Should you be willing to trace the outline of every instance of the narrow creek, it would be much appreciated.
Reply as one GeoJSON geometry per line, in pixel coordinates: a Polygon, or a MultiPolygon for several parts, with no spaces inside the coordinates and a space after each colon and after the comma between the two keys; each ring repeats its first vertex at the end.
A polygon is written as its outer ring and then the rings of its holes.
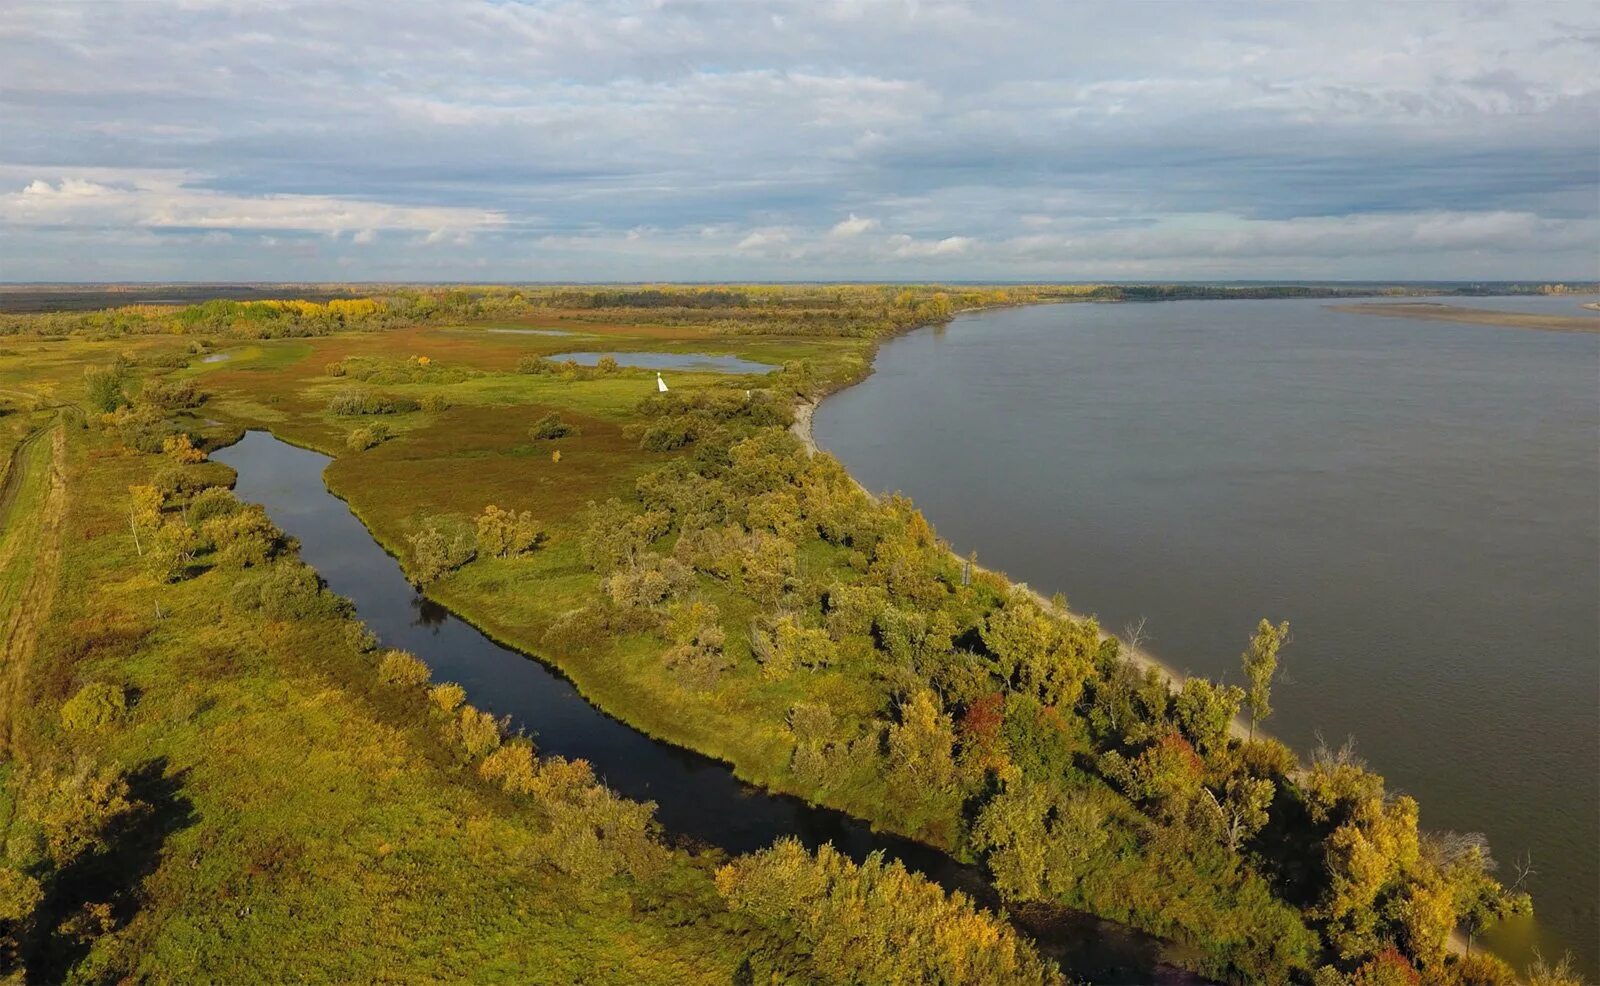
{"type": "MultiPolygon", "coordinates": [[[[648,737],[590,705],[567,679],[537,660],[498,643],[414,590],[397,565],[343,501],[327,490],[321,476],[330,458],[286,443],[263,431],[250,431],[241,441],[212,455],[238,472],[236,491],[241,499],[263,505],[279,527],[299,540],[302,559],[320,574],[332,591],[347,597],[384,646],[406,649],[429,663],[436,680],[460,682],[474,706],[511,719],[512,726],[529,732],[541,753],[586,759],[612,789],[629,798],[656,802],[658,819],[669,836],[712,846],[733,854],[761,849],[782,836],[794,836],[812,849],[827,842],[859,861],[875,850],[951,890],[961,890],[987,907],[998,908],[999,900],[978,869],[914,841],[876,832],[860,820],[741,782],[722,762],[648,737]]],[[[1163,961],[1173,947],[1126,926],[1062,909],[1031,907],[1012,912],[1012,920],[1071,976],[1099,983],[1198,983],[1204,981],[1163,961]]]]}

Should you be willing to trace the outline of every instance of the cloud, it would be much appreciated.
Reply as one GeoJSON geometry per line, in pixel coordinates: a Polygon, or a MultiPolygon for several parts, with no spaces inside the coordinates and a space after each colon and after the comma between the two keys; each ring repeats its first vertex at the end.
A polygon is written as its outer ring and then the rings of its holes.
{"type": "Polygon", "coordinates": [[[753,231],[741,239],[734,248],[739,251],[760,251],[788,244],[790,237],[786,232],[775,230],[753,231]]]}
{"type": "Polygon", "coordinates": [[[432,4],[160,1],[96,5],[13,0],[0,27],[0,53],[9,81],[0,98],[0,257],[6,277],[77,276],[85,242],[124,277],[317,277],[343,263],[339,276],[615,278],[1109,276],[1128,271],[1324,277],[1385,276],[1593,276],[1600,161],[1591,129],[1600,111],[1600,78],[1592,69],[1600,12],[1574,5],[1337,3],[1198,5],[1083,4],[772,0],[742,4],[462,0],[432,4]],[[229,231],[226,250],[192,242],[192,230],[229,231]]]}
{"type": "Polygon", "coordinates": [[[829,234],[833,236],[843,238],[855,237],[879,227],[879,222],[874,219],[857,217],[855,213],[850,213],[848,217],[834,225],[829,234]]]}
{"type": "Polygon", "coordinates": [[[898,257],[938,257],[955,255],[963,253],[975,242],[970,238],[961,236],[951,236],[936,240],[917,240],[902,233],[890,238],[893,249],[893,254],[898,257]]]}
{"type": "Polygon", "coordinates": [[[426,231],[435,240],[470,230],[505,225],[506,217],[499,212],[442,206],[412,206],[304,194],[235,195],[195,186],[195,175],[145,172],[118,177],[112,176],[99,180],[68,176],[56,180],[34,178],[18,191],[0,195],[0,222],[20,226],[121,226],[180,229],[216,229],[337,233],[354,230],[368,243],[377,229],[426,231]]]}

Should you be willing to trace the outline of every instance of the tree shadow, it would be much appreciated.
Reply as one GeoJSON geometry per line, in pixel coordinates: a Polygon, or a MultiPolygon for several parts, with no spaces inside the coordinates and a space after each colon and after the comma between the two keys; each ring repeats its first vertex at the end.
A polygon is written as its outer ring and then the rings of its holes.
{"type": "Polygon", "coordinates": [[[118,819],[107,834],[108,847],[104,852],[86,853],[46,877],[44,895],[35,912],[32,933],[20,949],[29,983],[56,983],[64,981],[74,966],[86,956],[97,933],[127,925],[145,903],[141,884],[158,867],[164,845],[173,834],[193,824],[196,818],[191,802],[182,794],[184,772],[168,775],[165,756],[148,762],[127,775],[130,794],[141,806],[118,819]]]}

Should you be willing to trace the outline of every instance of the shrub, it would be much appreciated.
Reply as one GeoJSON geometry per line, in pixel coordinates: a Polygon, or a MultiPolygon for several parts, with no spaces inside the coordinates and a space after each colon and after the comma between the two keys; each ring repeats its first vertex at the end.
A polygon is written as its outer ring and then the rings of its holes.
{"type": "Polygon", "coordinates": [[[506,511],[489,504],[475,520],[477,552],[488,556],[502,558],[525,553],[531,551],[540,544],[544,536],[542,526],[529,512],[506,511]]]}
{"type": "Polygon", "coordinates": [[[531,794],[539,790],[540,768],[532,743],[524,738],[515,738],[501,745],[484,759],[479,768],[480,777],[497,784],[508,794],[517,795],[531,794]]]}
{"type": "Polygon", "coordinates": [[[460,707],[457,717],[447,731],[451,739],[474,761],[488,756],[500,746],[502,741],[503,721],[470,705],[460,707]]]}
{"type": "Polygon", "coordinates": [[[736,858],[716,872],[715,885],[730,909],[786,937],[794,938],[809,958],[813,982],[842,984],[855,982],[976,984],[1059,984],[1061,976],[1002,920],[978,909],[964,894],[947,894],[934,883],[875,853],[859,866],[830,845],[823,845],[813,857],[797,840],[785,837],[766,850],[736,858]],[[925,947],[906,948],[908,942],[926,943],[925,947]]]}
{"type": "Polygon", "coordinates": [[[171,380],[167,381],[151,381],[145,385],[140,395],[140,402],[168,411],[198,407],[204,400],[204,396],[198,392],[193,382],[189,380],[171,380]]]}
{"type": "Polygon", "coordinates": [[[422,397],[419,402],[421,410],[436,413],[446,410],[451,406],[449,402],[443,395],[435,394],[429,394],[422,397]]]}
{"type": "MultiPolygon", "coordinates": [[[[223,487],[210,487],[197,494],[187,508],[187,517],[192,524],[204,525],[206,521],[230,514],[243,506],[231,491],[223,487]]],[[[153,487],[142,487],[151,491],[158,493],[153,487]]]]}
{"type": "Polygon", "coordinates": [[[358,621],[352,620],[344,623],[343,634],[347,644],[356,650],[364,654],[376,650],[378,646],[378,639],[368,626],[358,621]]]}
{"type": "Polygon", "coordinates": [[[220,566],[232,568],[244,568],[264,565],[284,547],[283,535],[270,520],[263,507],[250,503],[233,512],[204,522],[202,530],[206,538],[214,544],[216,563],[220,566]]]}
{"type": "Polygon", "coordinates": [[[41,776],[21,802],[44,836],[47,851],[58,866],[64,866],[86,853],[106,851],[109,847],[109,835],[116,825],[143,805],[131,796],[127,780],[121,771],[111,765],[96,765],[87,760],[81,760],[69,773],[41,776]]]}
{"type": "Polygon", "coordinates": [[[407,688],[419,687],[427,684],[431,678],[431,672],[425,662],[416,656],[402,650],[387,650],[380,661],[378,672],[379,680],[388,685],[407,688]]]}
{"type": "Polygon", "coordinates": [[[85,401],[90,409],[102,413],[111,413],[127,404],[128,399],[123,387],[127,376],[121,365],[101,368],[89,368],[84,371],[85,401]]]}
{"type": "Polygon", "coordinates": [[[678,609],[668,623],[668,635],[678,643],[665,654],[665,663],[688,686],[698,688],[709,688],[722,673],[734,664],[724,653],[725,633],[719,622],[719,613],[715,606],[698,600],[678,609]]]}
{"type": "Polygon", "coordinates": [[[694,583],[693,574],[688,568],[674,559],[647,552],[640,556],[633,564],[615,571],[603,580],[602,587],[614,603],[625,607],[653,607],[691,588],[694,583]]]}
{"type": "Polygon", "coordinates": [[[144,559],[147,567],[161,582],[178,582],[189,574],[189,569],[202,545],[200,538],[188,525],[176,519],[170,519],[157,530],[144,550],[144,559]]]}
{"type": "Polygon", "coordinates": [[[265,566],[265,574],[260,581],[242,581],[237,584],[232,597],[235,607],[246,609],[257,609],[269,620],[305,620],[342,615],[348,604],[338,597],[323,591],[320,580],[312,569],[291,559],[265,566]]]}
{"type": "MultiPolygon", "coordinates": [[[[44,892],[39,880],[5,864],[0,864],[0,926],[9,925],[14,927],[26,924],[43,898],[44,892]]],[[[13,945],[5,936],[0,936],[0,946],[13,945]]]]}
{"type": "Polygon", "coordinates": [[[327,363],[324,370],[329,377],[340,378],[346,376],[348,370],[345,362],[341,361],[327,363]]]}
{"type": "Polygon", "coordinates": [[[391,436],[391,430],[384,423],[376,423],[354,429],[347,436],[346,445],[353,451],[364,451],[387,441],[391,436]]]}
{"type": "Polygon", "coordinates": [[[413,550],[415,581],[420,585],[430,583],[470,562],[476,553],[475,538],[471,532],[448,521],[434,520],[406,538],[413,550]]]}
{"type": "Polygon", "coordinates": [[[350,387],[338,392],[329,400],[328,409],[331,413],[350,416],[357,415],[374,415],[403,413],[419,410],[420,404],[412,398],[389,395],[379,395],[360,387],[350,387]]]}
{"type": "Polygon", "coordinates": [[[574,437],[581,434],[581,430],[577,425],[565,422],[561,418],[559,414],[552,412],[536,420],[529,430],[529,438],[535,441],[550,440],[566,437],[574,437]]]}
{"type": "Polygon", "coordinates": [[[436,685],[429,689],[428,696],[430,703],[446,715],[453,714],[465,702],[465,689],[460,685],[453,682],[447,682],[436,685]]]}
{"type": "Polygon", "coordinates": [[[92,682],[84,686],[63,705],[60,711],[62,723],[70,731],[94,731],[109,725],[121,718],[127,709],[127,695],[120,685],[102,682],[92,682]]]}

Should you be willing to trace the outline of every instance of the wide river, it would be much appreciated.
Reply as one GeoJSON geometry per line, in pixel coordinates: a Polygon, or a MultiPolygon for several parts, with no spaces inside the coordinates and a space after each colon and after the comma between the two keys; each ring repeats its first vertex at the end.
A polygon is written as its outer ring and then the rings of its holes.
{"type": "MultiPolygon", "coordinates": [[[[870,488],[908,493],[955,548],[1098,617],[1114,633],[1143,620],[1148,649],[1177,668],[1239,682],[1238,657],[1261,616],[1293,624],[1268,730],[1303,752],[1353,736],[1372,767],[1422,803],[1424,828],[1486,832],[1506,875],[1531,854],[1537,919],[1499,929],[1490,944],[1520,966],[1535,946],[1552,959],[1569,949],[1592,980],[1600,967],[1600,336],[1341,314],[1316,299],[1060,305],[983,312],[885,343],[869,380],[829,399],[815,413],[815,437],[870,488]]],[[[1583,315],[1574,298],[1449,299],[1447,303],[1583,315]]]]}

